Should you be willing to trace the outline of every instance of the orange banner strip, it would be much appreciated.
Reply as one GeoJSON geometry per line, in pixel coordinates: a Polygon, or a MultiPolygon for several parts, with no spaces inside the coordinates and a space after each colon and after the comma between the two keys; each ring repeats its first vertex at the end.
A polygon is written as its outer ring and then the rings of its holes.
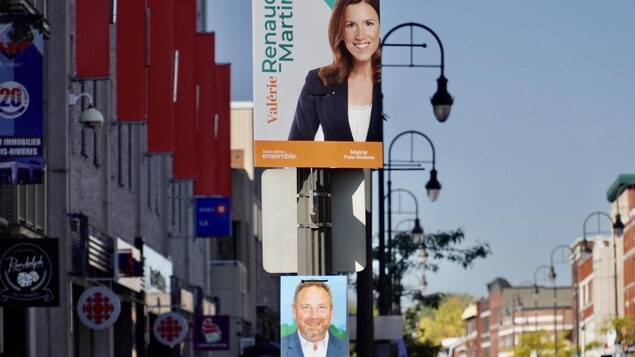
{"type": "Polygon", "coordinates": [[[350,142],[328,141],[255,141],[254,156],[256,167],[318,167],[341,168],[381,168],[383,164],[382,142],[350,142]]]}

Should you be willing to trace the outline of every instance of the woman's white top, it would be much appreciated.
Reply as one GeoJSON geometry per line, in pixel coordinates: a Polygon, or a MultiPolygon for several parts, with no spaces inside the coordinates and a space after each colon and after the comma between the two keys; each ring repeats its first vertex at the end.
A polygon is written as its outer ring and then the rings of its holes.
{"type": "Polygon", "coordinates": [[[370,120],[372,105],[367,105],[359,106],[349,105],[348,112],[348,116],[349,124],[352,134],[354,141],[358,142],[362,142],[366,141],[367,136],[370,124],[370,120]]]}
{"type": "MultiPolygon", "coordinates": [[[[370,118],[372,105],[365,105],[361,106],[349,105],[348,112],[349,127],[350,127],[354,141],[361,142],[367,141],[366,140],[370,124],[370,118]]],[[[324,135],[320,125],[313,141],[324,141],[324,135]]]]}

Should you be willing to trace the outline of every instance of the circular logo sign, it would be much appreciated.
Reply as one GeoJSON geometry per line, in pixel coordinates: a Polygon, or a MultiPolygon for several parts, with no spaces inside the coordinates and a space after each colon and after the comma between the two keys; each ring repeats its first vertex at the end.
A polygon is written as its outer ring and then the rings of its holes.
{"type": "Polygon", "coordinates": [[[0,84],[0,116],[9,119],[14,119],[25,113],[29,105],[29,95],[27,89],[19,83],[11,81],[7,81],[0,84]]]}
{"type": "Polygon", "coordinates": [[[156,320],[153,325],[153,331],[155,336],[159,342],[165,345],[172,346],[181,343],[186,337],[188,330],[187,320],[180,314],[173,312],[161,314],[156,320]]]}
{"type": "Polygon", "coordinates": [[[77,304],[77,311],[79,318],[87,327],[98,330],[104,329],[113,325],[119,316],[121,308],[119,298],[110,289],[103,287],[98,286],[89,288],[82,293],[77,304]]]}
{"type": "Polygon", "coordinates": [[[10,298],[15,300],[24,302],[42,299],[48,301],[53,298],[50,291],[50,282],[53,268],[50,257],[42,248],[35,244],[29,243],[19,243],[12,246],[3,253],[0,259],[0,288],[5,287],[4,289],[0,289],[0,300],[5,301],[10,298]]]}

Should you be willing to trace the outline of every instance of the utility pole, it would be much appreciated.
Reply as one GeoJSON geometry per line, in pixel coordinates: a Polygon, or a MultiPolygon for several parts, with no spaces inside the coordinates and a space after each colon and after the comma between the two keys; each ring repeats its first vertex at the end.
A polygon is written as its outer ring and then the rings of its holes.
{"type": "Polygon", "coordinates": [[[298,275],[328,275],[333,273],[332,268],[331,189],[331,168],[298,168],[297,172],[298,196],[298,252],[297,257],[298,275]]]}

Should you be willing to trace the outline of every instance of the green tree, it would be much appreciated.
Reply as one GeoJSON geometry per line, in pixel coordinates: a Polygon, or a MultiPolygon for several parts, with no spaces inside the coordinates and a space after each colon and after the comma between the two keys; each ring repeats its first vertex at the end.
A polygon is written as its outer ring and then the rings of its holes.
{"type": "Polygon", "coordinates": [[[567,338],[558,338],[558,352],[556,356],[555,351],[554,339],[550,332],[543,330],[539,330],[537,331],[524,333],[521,337],[519,342],[513,350],[513,356],[526,357],[534,355],[537,357],[571,357],[575,352],[567,338]]]}
{"type": "Polygon", "coordinates": [[[616,342],[623,345],[627,345],[631,343],[635,342],[635,316],[624,316],[622,317],[615,317],[604,322],[601,328],[602,333],[607,333],[609,329],[614,329],[616,332],[616,342]]]}
{"type": "Polygon", "coordinates": [[[461,316],[464,310],[473,299],[470,295],[452,294],[444,297],[437,307],[424,306],[420,303],[406,311],[404,315],[406,342],[409,351],[417,351],[416,356],[429,356],[435,354],[424,354],[432,351],[437,351],[441,349],[441,341],[446,338],[462,336],[465,334],[465,327],[461,316]]]}

